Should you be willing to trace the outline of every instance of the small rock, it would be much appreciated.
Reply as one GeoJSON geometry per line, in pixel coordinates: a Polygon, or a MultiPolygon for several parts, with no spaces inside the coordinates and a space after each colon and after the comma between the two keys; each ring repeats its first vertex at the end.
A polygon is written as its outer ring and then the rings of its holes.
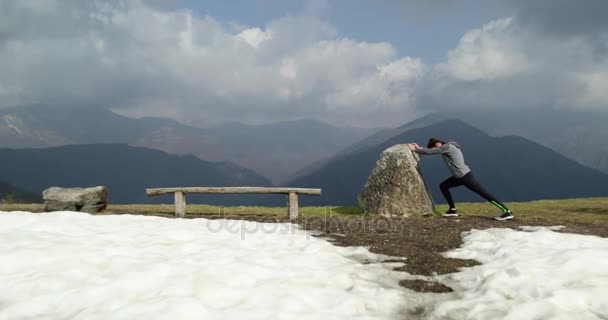
{"type": "Polygon", "coordinates": [[[45,201],[45,207],[44,211],[75,211],[91,213],[96,213],[105,210],[107,206],[107,189],[101,185],[97,187],[87,188],[68,188],[52,187],[43,191],[43,198],[45,201]]]}

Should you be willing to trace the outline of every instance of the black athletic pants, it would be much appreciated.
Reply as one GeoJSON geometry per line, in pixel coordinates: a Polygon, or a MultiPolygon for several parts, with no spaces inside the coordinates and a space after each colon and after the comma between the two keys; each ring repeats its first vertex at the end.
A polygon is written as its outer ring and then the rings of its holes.
{"type": "Polygon", "coordinates": [[[502,203],[498,201],[495,197],[482,187],[478,181],[475,178],[471,171],[464,176],[460,178],[452,177],[448,178],[440,184],[440,188],[442,193],[449,204],[450,208],[456,208],[451,194],[449,189],[463,185],[470,190],[476,193],[497,207],[502,211],[506,212],[510,210],[502,203]]]}

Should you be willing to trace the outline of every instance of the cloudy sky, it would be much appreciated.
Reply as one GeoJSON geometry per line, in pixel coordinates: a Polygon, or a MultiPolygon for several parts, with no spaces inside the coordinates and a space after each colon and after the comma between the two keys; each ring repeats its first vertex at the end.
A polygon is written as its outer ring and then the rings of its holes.
{"type": "Polygon", "coordinates": [[[540,108],[590,110],[608,110],[608,1],[602,0],[477,0],[219,0],[215,1],[173,0],[30,0],[0,0],[0,107],[43,103],[51,107],[107,108],[128,116],[163,116],[202,126],[225,121],[260,123],[301,118],[314,118],[341,125],[371,126],[397,126],[427,112],[482,108],[496,108],[522,110],[540,108]]]}

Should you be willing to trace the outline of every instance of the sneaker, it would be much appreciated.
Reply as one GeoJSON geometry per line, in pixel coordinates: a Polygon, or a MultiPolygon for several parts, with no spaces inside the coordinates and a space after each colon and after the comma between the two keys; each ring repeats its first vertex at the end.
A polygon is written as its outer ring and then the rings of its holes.
{"type": "Polygon", "coordinates": [[[501,221],[503,221],[513,219],[514,217],[511,211],[510,211],[503,213],[501,216],[493,218],[496,220],[501,221]]]}
{"type": "Polygon", "coordinates": [[[453,209],[449,209],[449,210],[442,214],[442,217],[457,217],[459,215],[457,211],[458,210],[453,209]]]}

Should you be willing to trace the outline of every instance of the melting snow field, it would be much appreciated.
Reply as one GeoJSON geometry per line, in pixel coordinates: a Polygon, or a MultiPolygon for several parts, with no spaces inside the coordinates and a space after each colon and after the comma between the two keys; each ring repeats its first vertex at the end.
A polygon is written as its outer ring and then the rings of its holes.
{"type": "Polygon", "coordinates": [[[450,257],[480,260],[484,264],[437,278],[457,290],[449,294],[421,294],[399,287],[398,281],[412,276],[390,270],[398,264],[379,263],[386,257],[373,254],[364,248],[344,248],[335,246],[289,224],[268,224],[239,221],[195,219],[171,219],[128,215],[100,216],[67,212],[36,214],[22,212],[0,213],[0,319],[390,319],[608,319],[608,240],[604,238],[560,233],[544,228],[527,228],[525,232],[506,229],[474,230],[464,236],[464,246],[445,254],[450,257]]]}
{"type": "Polygon", "coordinates": [[[463,247],[447,253],[448,257],[481,261],[482,265],[465,269],[461,272],[441,277],[442,282],[456,290],[447,300],[436,304],[433,309],[431,319],[575,319],[608,319],[608,239],[598,237],[554,232],[548,228],[530,227],[523,227],[527,232],[508,229],[499,229],[475,230],[465,235],[463,247]]]}
{"type": "Polygon", "coordinates": [[[394,319],[407,299],[405,293],[398,285],[399,272],[393,272],[390,265],[374,263],[362,264],[352,258],[366,258],[375,262],[381,258],[362,248],[340,248],[314,237],[290,224],[264,224],[240,221],[196,219],[172,219],[129,215],[95,216],[79,213],[62,212],[41,214],[19,213],[0,213],[0,319],[237,319],[394,319]]]}

